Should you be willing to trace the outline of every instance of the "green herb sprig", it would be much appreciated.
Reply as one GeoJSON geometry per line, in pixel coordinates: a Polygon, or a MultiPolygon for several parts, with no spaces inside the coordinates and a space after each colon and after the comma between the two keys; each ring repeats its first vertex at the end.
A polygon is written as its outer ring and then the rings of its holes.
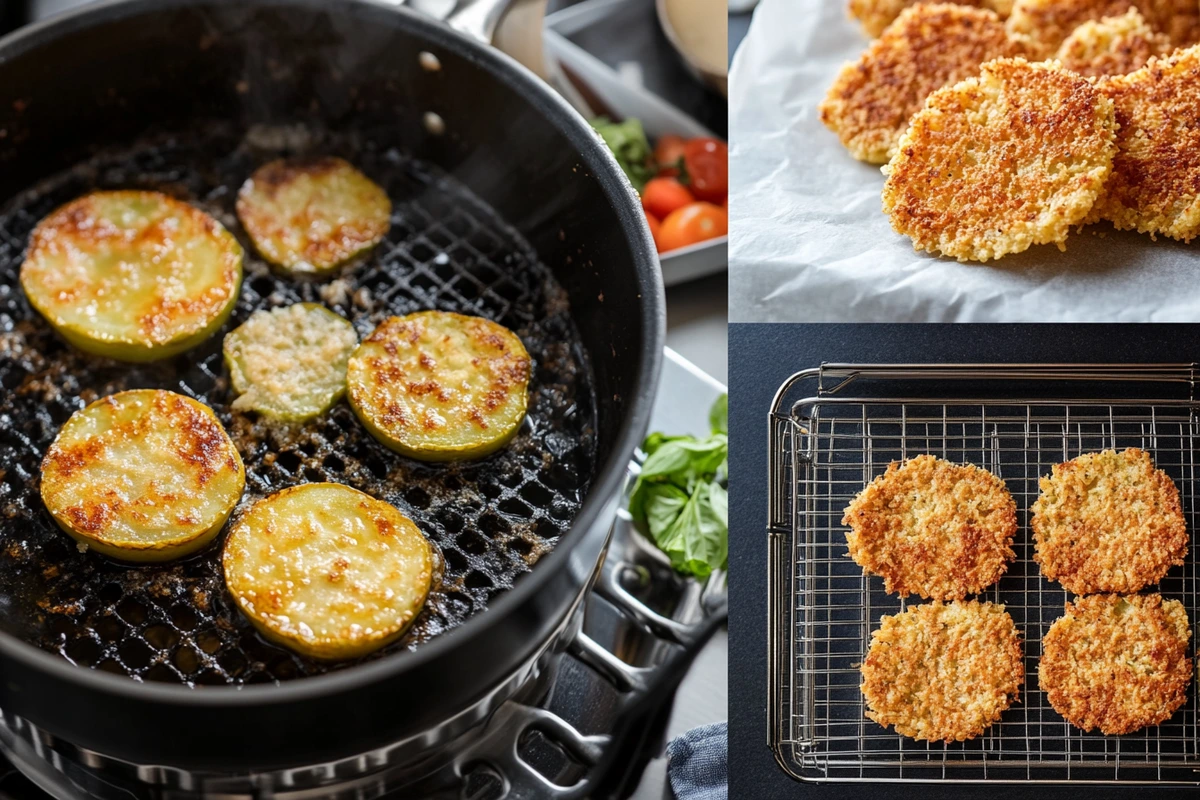
{"type": "Polygon", "coordinates": [[[728,473],[728,396],[723,394],[709,412],[711,435],[705,439],[688,436],[669,436],[655,431],[646,438],[642,447],[647,456],[630,497],[629,510],[632,517],[671,560],[672,566],[681,573],[704,579],[717,569],[726,570],[728,563],[728,499],[726,487],[728,473]]]}

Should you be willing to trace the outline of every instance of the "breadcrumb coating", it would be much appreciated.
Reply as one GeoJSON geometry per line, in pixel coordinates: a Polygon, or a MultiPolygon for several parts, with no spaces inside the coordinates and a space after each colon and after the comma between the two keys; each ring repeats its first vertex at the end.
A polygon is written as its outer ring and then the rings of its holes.
{"type": "Polygon", "coordinates": [[[1168,35],[1154,30],[1134,7],[1122,15],[1084,23],[1068,36],[1059,49],[1056,57],[1064,67],[1087,77],[1124,75],[1141,68],[1153,57],[1167,55],[1175,49],[1168,35]]]}
{"type": "Polygon", "coordinates": [[[869,650],[861,669],[863,681],[860,687],[869,707],[866,716],[883,726],[892,726],[898,734],[921,740],[953,742],[974,738],[991,726],[1018,698],[1024,680],[1021,641],[1013,621],[1003,605],[973,600],[919,605],[893,616],[883,616],[879,629],[872,634],[869,650]]]}
{"type": "Polygon", "coordinates": [[[1178,600],[1165,600],[1158,594],[1125,596],[1101,594],[1082,597],[1066,605],[1065,615],[1053,623],[1042,641],[1042,655],[1038,669],[1039,684],[1054,709],[1075,726],[1087,732],[1097,728],[1106,735],[1126,734],[1167,720],[1186,700],[1186,692],[1192,676],[1192,661],[1188,654],[1191,633],[1186,611],[1178,600]]]}
{"type": "Polygon", "coordinates": [[[902,463],[893,461],[882,476],[875,478],[846,508],[842,523],[852,528],[847,534],[849,554],[866,572],[883,576],[887,592],[943,600],[958,599],[980,591],[999,580],[1015,555],[1011,545],[1017,528],[1015,502],[1000,478],[974,465],[959,465],[925,454],[902,463]]]}
{"type": "Polygon", "coordinates": [[[1108,219],[1119,229],[1164,235],[1187,243],[1200,234],[1200,127],[1195,122],[1200,116],[1200,45],[1179,51],[1164,59],[1152,59],[1146,66],[1130,74],[1100,80],[1096,87],[1113,102],[1119,128],[1113,172],[1090,219],[1108,219]]]}
{"type": "Polygon", "coordinates": [[[1017,58],[996,60],[982,65],[980,76],[934,92],[913,119],[890,163],[882,169],[888,177],[883,190],[883,207],[896,231],[911,238],[915,249],[941,253],[965,261],[984,261],[1023,251],[1036,244],[1056,243],[1062,248],[1071,228],[1086,219],[1111,172],[1116,146],[1113,104],[1084,78],[1061,68],[1056,62],[1033,63],[1017,58]]]}
{"type": "Polygon", "coordinates": [[[1060,583],[1076,595],[1103,592],[1134,593],[1161,580],[1170,567],[1182,564],[1187,551],[1188,537],[1177,487],[1167,473],[1155,468],[1149,454],[1133,447],[1120,453],[1112,450],[1085,454],[1054,467],[1050,476],[1040,478],[1041,495],[1033,505],[1032,527],[1035,544],[1034,558],[1046,578],[1060,583]]]}
{"type": "MultiPolygon", "coordinates": [[[[849,14],[859,20],[870,37],[878,37],[906,9],[925,0],[849,0],[849,14]]],[[[995,12],[1003,18],[1008,16],[1012,8],[1013,0],[950,0],[959,5],[987,9],[995,12]]]]}
{"type": "Polygon", "coordinates": [[[1023,50],[1009,38],[1002,21],[994,12],[950,3],[922,4],[907,8],[859,58],[842,69],[819,109],[822,122],[834,131],[855,158],[872,163],[886,164],[912,117],[934,90],[978,74],[980,65],[994,58],[1019,55],[1023,50]]]}
{"type": "Polygon", "coordinates": [[[1137,7],[1151,28],[1167,35],[1175,46],[1187,46],[1200,41],[1200,4],[1191,0],[1015,0],[1007,23],[1010,33],[1025,44],[1034,57],[1048,57],[1057,51],[1063,43],[1081,24],[1109,17],[1118,17],[1137,7]]]}

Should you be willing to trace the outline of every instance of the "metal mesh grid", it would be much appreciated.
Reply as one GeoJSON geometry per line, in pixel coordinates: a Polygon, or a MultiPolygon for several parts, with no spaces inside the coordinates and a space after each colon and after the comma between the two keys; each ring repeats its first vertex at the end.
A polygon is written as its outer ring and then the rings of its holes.
{"type": "Polygon", "coordinates": [[[1121,737],[1081,732],[1055,713],[1036,682],[1041,639],[1069,597],[1061,587],[1044,580],[1034,562],[1029,510],[1038,494],[1037,480],[1056,464],[1088,451],[1136,446],[1147,450],[1178,485],[1192,540],[1186,565],[1172,569],[1157,588],[1166,596],[1183,601],[1195,625],[1197,604],[1195,423],[1189,408],[1091,404],[1023,405],[1008,403],[973,405],[865,402],[817,405],[808,418],[775,418],[782,510],[792,521],[793,540],[782,548],[782,623],[776,630],[778,663],[784,664],[776,702],[780,724],[778,750],[794,775],[819,780],[1197,781],[1200,768],[1199,685],[1193,680],[1187,703],[1164,724],[1121,737]],[[985,734],[972,741],[950,744],[915,742],[866,719],[858,668],[882,616],[902,611],[906,602],[884,592],[882,578],[865,576],[848,556],[841,516],[847,503],[891,462],[923,453],[982,466],[1003,478],[1017,503],[1020,529],[1013,546],[1017,556],[1002,579],[979,597],[1006,605],[1024,639],[1026,681],[1019,700],[985,734]]]}
{"type": "Polygon", "coordinates": [[[241,616],[225,591],[217,547],[180,563],[133,568],[80,552],[49,518],[38,495],[39,464],[46,449],[70,414],[99,397],[130,388],[157,387],[181,392],[213,406],[246,462],[247,489],[235,516],[252,502],[279,488],[310,481],[339,481],[392,503],[416,522],[442,552],[442,580],[404,640],[366,658],[415,647],[481,611],[518,579],[568,530],[581,505],[594,469],[594,405],[587,363],[562,290],[525,240],[462,185],[402,153],[351,138],[298,130],[241,132],[213,124],[202,136],[165,136],[95,159],[36,187],[0,211],[0,627],[78,663],[146,680],[203,684],[237,684],[276,681],[343,668],[306,659],[263,640],[241,616]],[[234,413],[220,350],[222,335],[254,311],[301,301],[321,302],[352,320],[361,337],[387,316],[432,308],[484,315],[518,332],[534,360],[528,418],[511,445],[481,462],[427,465],[395,455],[368,435],[345,402],[309,424],[285,425],[234,413]],[[82,355],[65,345],[26,303],[17,283],[22,252],[33,225],[54,207],[94,188],[154,188],[188,200],[218,218],[246,248],[245,281],[234,317],[223,331],[195,350],[157,365],[128,365],[82,355]],[[256,256],[233,211],[236,189],[258,164],[291,152],[331,153],[346,157],[386,189],[394,204],[391,230],[382,245],[329,282],[306,282],[280,277],[256,256]]]}

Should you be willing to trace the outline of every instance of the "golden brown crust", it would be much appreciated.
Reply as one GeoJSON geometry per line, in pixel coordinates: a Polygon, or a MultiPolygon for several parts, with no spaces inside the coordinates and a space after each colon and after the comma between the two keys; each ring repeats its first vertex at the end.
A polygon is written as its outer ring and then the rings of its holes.
{"type": "Polygon", "coordinates": [[[261,254],[270,262],[297,272],[322,272],[337,266],[359,253],[376,245],[386,234],[390,226],[391,203],[385,192],[342,158],[311,157],[275,160],[259,167],[238,191],[237,214],[261,254]]]}
{"type": "Polygon", "coordinates": [[[1172,566],[1183,564],[1189,541],[1177,487],[1166,473],[1155,468],[1149,454],[1134,447],[1120,453],[1112,450],[1086,454],[1054,467],[1051,476],[1040,478],[1041,494],[1033,506],[1032,526],[1035,545],[1034,558],[1047,578],[1059,582],[1068,590],[1079,595],[1100,592],[1133,593],[1159,581],[1172,566]]]}
{"type": "Polygon", "coordinates": [[[1111,169],[1116,137],[1112,105],[1085,78],[1059,68],[1054,62],[1033,64],[1019,58],[996,60],[983,65],[980,76],[934,92],[902,138],[897,151],[884,172],[889,176],[883,190],[883,210],[890,215],[893,229],[913,239],[914,249],[940,253],[963,260],[985,261],[1026,250],[1034,244],[1059,243],[1089,214],[1111,169]]]}
{"type": "Polygon", "coordinates": [[[1057,712],[1085,732],[1097,728],[1106,735],[1126,734],[1165,721],[1185,702],[1192,674],[1192,661],[1188,654],[1191,632],[1185,609],[1178,600],[1165,600],[1158,594],[1126,596],[1102,594],[1079,598],[1066,605],[1065,615],[1053,623],[1043,639],[1038,683],[1057,712]]]}
{"type": "Polygon", "coordinates": [[[1010,33],[1024,43],[1035,57],[1047,57],[1056,52],[1065,40],[1083,23],[1121,15],[1136,7],[1152,28],[1167,35],[1175,46],[1188,46],[1200,40],[1200,4],[1189,0],[1015,0],[1008,22],[1010,33]]]}
{"type": "Polygon", "coordinates": [[[971,465],[960,466],[926,454],[902,463],[892,462],[885,473],[870,483],[846,508],[842,523],[852,527],[846,536],[851,557],[867,572],[883,576],[887,592],[944,600],[957,599],[978,592],[1000,579],[1015,554],[1011,545],[1017,528],[1015,504],[1003,481],[988,471],[971,465]]]}
{"type": "MultiPolygon", "coordinates": [[[[849,0],[849,14],[861,22],[866,32],[872,37],[879,37],[887,27],[902,14],[905,10],[925,0],[849,0]]],[[[993,11],[1003,18],[1008,16],[1012,8],[1013,0],[949,0],[957,5],[987,9],[993,11]]]]}
{"type": "Polygon", "coordinates": [[[238,451],[210,409],[192,399],[164,390],[134,390],[105,397],[71,416],[47,452],[42,464],[41,494],[50,513],[68,533],[107,554],[131,559],[169,557],[187,552],[192,542],[204,543],[216,533],[240,497],[244,484],[243,466],[238,451]]]}
{"type": "Polygon", "coordinates": [[[1167,35],[1154,30],[1134,7],[1125,14],[1117,17],[1106,17],[1098,21],[1089,21],[1081,25],[1063,42],[1056,56],[1064,68],[1088,77],[1124,75],[1141,68],[1153,57],[1167,55],[1175,49],[1167,35]]]}
{"type": "Polygon", "coordinates": [[[952,742],[974,738],[1000,719],[1002,712],[1018,699],[1024,676],[1021,642],[1015,624],[1002,605],[973,600],[919,605],[894,616],[883,616],[879,629],[872,635],[869,651],[861,669],[863,681],[860,687],[870,708],[866,715],[881,725],[894,727],[897,733],[919,740],[952,742]]]}
{"type": "Polygon", "coordinates": [[[886,163],[913,116],[933,91],[977,74],[981,64],[997,57],[1021,55],[1022,49],[1010,40],[1001,19],[993,12],[949,3],[923,4],[906,9],[863,54],[857,62],[845,65],[819,108],[822,122],[834,131],[855,158],[872,163],[886,163]]]}
{"type": "Polygon", "coordinates": [[[1166,59],[1154,59],[1133,74],[1099,80],[1098,89],[1113,101],[1119,127],[1113,172],[1091,218],[1111,220],[1117,228],[1167,236],[1187,242],[1200,235],[1200,128],[1190,122],[1200,118],[1200,92],[1196,91],[1200,75],[1200,45],[1176,52],[1166,59]]]}

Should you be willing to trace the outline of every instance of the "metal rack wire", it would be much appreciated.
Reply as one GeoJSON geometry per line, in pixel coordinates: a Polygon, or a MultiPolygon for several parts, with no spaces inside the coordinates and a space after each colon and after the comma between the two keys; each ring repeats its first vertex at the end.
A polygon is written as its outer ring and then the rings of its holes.
{"type": "Polygon", "coordinates": [[[1121,737],[1081,732],[1053,711],[1036,681],[1041,639],[1069,597],[1060,586],[1044,580],[1034,562],[1028,512],[1038,493],[1038,479],[1058,463],[1089,451],[1140,446],[1177,482],[1191,535],[1191,558],[1164,578],[1157,590],[1184,603],[1195,626],[1200,620],[1200,573],[1197,566],[1197,402],[1194,398],[1195,365],[1080,366],[1076,365],[828,365],[793,375],[778,391],[770,413],[769,617],[769,742],[780,765],[797,779],[826,782],[865,781],[1163,783],[1200,784],[1200,685],[1193,681],[1187,703],[1166,723],[1121,737]],[[963,743],[925,743],[905,738],[866,719],[858,668],[881,617],[902,611],[906,602],[884,592],[881,578],[865,576],[848,556],[841,516],[849,501],[891,462],[925,453],[984,467],[1003,478],[1017,503],[1020,529],[1014,545],[1016,558],[1003,578],[980,597],[1005,604],[1024,637],[1026,681],[1019,699],[982,737],[963,743]]]}

